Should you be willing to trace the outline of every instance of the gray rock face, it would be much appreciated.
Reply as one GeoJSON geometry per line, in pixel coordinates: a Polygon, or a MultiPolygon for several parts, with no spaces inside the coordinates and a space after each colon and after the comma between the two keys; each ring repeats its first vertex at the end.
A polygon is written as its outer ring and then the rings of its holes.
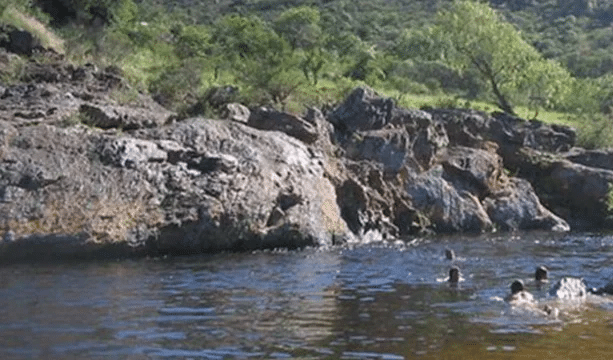
{"type": "Polygon", "coordinates": [[[370,88],[358,88],[351,93],[343,104],[333,111],[329,117],[331,122],[342,131],[352,132],[358,130],[376,130],[381,128],[390,122],[394,105],[393,100],[379,97],[370,88]]]}
{"type": "Polygon", "coordinates": [[[205,251],[235,248],[254,248],[284,246],[290,247],[331,244],[334,236],[342,238],[350,235],[336,205],[336,196],[333,185],[325,177],[322,159],[313,156],[306,146],[296,139],[274,132],[263,132],[235,123],[216,121],[193,120],[174,127],[158,130],[146,136],[180,143],[190,151],[179,155],[176,167],[184,169],[165,178],[165,184],[156,180],[152,185],[170,192],[163,201],[173,210],[164,216],[171,225],[163,232],[157,243],[160,248],[171,247],[175,241],[192,243],[197,249],[205,251]]]}
{"type": "Polygon", "coordinates": [[[570,227],[567,222],[544,207],[541,203],[538,197],[534,192],[529,182],[523,179],[511,178],[503,189],[489,195],[484,202],[485,209],[492,221],[496,223],[500,229],[508,231],[511,230],[523,229],[527,230],[534,229],[542,229],[552,231],[563,232],[570,231],[570,227]]]}
{"type": "Polygon", "coordinates": [[[141,128],[151,128],[163,125],[170,120],[172,115],[170,112],[158,105],[152,109],[146,108],[136,109],[133,107],[118,105],[99,105],[88,103],[84,103],[79,107],[79,111],[85,124],[103,129],[120,128],[126,130],[131,130],[141,128]]]}
{"type": "Polygon", "coordinates": [[[612,170],[613,172],[613,149],[588,150],[575,148],[568,152],[565,156],[566,159],[572,162],[577,163],[582,165],[599,169],[612,170]]]}
{"type": "Polygon", "coordinates": [[[585,166],[568,161],[562,160],[553,163],[543,180],[548,180],[554,191],[550,193],[553,202],[565,204],[568,218],[577,223],[579,227],[612,226],[607,203],[613,181],[613,171],[585,166]]]}
{"type": "MultiPolygon", "coordinates": [[[[401,207],[391,207],[388,216],[402,233],[413,230],[403,227],[401,219],[408,217],[414,222],[438,232],[476,232],[489,231],[495,228],[507,230],[528,229],[542,229],[560,231],[569,231],[569,225],[544,207],[528,182],[520,179],[509,178],[504,174],[503,159],[494,152],[499,148],[495,143],[488,142],[489,127],[493,120],[484,114],[472,111],[452,110],[435,110],[431,114],[421,111],[409,111],[395,108],[389,109],[389,102],[376,99],[373,94],[363,89],[357,89],[332,117],[336,116],[336,137],[340,145],[345,149],[347,157],[355,161],[369,161],[378,164],[388,180],[397,174],[404,179],[390,186],[408,198],[401,207]],[[361,109],[359,114],[368,113],[376,114],[376,120],[368,121],[349,110],[355,108],[361,109]],[[395,209],[402,209],[403,215],[396,213],[395,209]],[[463,146],[448,146],[456,143],[463,146]]],[[[368,199],[374,192],[371,187],[365,186],[363,198],[368,199]]],[[[362,201],[363,214],[369,214],[367,201],[362,201]]],[[[388,198],[387,203],[394,202],[388,198]]]]}
{"type": "MultiPolygon", "coordinates": [[[[395,108],[390,113],[390,123],[382,128],[367,130],[357,130],[349,132],[336,131],[336,139],[346,152],[346,156],[354,160],[371,160],[382,164],[385,171],[395,173],[405,166],[417,171],[422,171],[429,168],[435,164],[437,156],[446,148],[449,143],[444,127],[434,122],[429,114],[421,111],[405,111],[395,108]]],[[[370,109],[377,113],[386,112],[387,102],[374,102],[370,109]],[[385,108],[377,109],[374,105],[378,103],[385,108]]],[[[360,125],[346,125],[350,128],[364,127],[360,125]]],[[[347,119],[347,124],[352,124],[352,119],[347,119]]],[[[351,104],[345,104],[348,108],[351,104]]]]}
{"type": "Polygon", "coordinates": [[[28,235],[28,229],[36,224],[39,233],[57,233],[74,236],[75,242],[120,240],[160,252],[193,252],[332,244],[352,237],[340,215],[334,187],[325,176],[322,159],[315,157],[303,143],[286,135],[274,132],[264,132],[232,122],[195,119],[172,126],[151,130],[142,130],[131,137],[100,134],[89,129],[41,127],[22,128],[17,136],[30,140],[10,149],[4,160],[5,166],[0,178],[4,202],[0,204],[1,226],[14,232],[16,239],[28,235]]]}
{"type": "Polygon", "coordinates": [[[511,192],[497,192],[497,196],[506,195],[488,200],[487,212],[506,228],[515,228],[516,220],[512,222],[501,220],[508,217],[509,205],[516,209],[523,208],[534,220],[522,221],[521,228],[526,227],[548,228],[550,223],[554,229],[564,229],[569,226],[555,221],[548,215],[543,218],[539,215],[550,212],[541,205],[540,200],[575,228],[609,227],[613,226],[605,200],[608,196],[611,179],[610,151],[603,150],[589,151],[573,148],[576,138],[575,130],[569,127],[553,125],[549,126],[537,121],[529,121],[503,114],[496,114],[492,118],[486,114],[468,110],[432,110],[432,116],[435,121],[441,121],[446,128],[450,142],[473,147],[483,146],[484,142],[492,142],[504,161],[504,166],[530,182],[535,191],[530,190],[531,195],[524,191],[525,186],[515,182],[513,186],[527,195],[519,197],[511,192]],[[528,201],[521,205],[525,198],[537,199],[538,194],[539,204],[535,201],[528,201]]]}
{"type": "Polygon", "coordinates": [[[325,246],[342,242],[391,240],[423,232],[475,232],[530,229],[568,231],[569,224],[546,208],[552,204],[567,204],[554,209],[564,217],[576,209],[604,222],[607,212],[604,200],[613,171],[572,163],[551,151],[565,151],[575,143],[573,129],[553,127],[500,115],[493,117],[480,112],[461,110],[410,110],[397,108],[392,100],[378,97],[371,89],[357,89],[326,118],[319,110],[311,109],[303,117],[264,108],[249,111],[237,106],[237,119],[220,121],[197,118],[176,122],[172,115],[145,101],[147,112],[112,100],[112,89],[122,89],[122,79],[114,72],[60,65],[29,72],[32,82],[4,88],[0,108],[0,236],[6,240],[0,246],[0,258],[25,258],[32,255],[106,251],[113,253],[190,253],[282,247],[325,246]],[[90,124],[66,124],[66,118],[76,114],[90,124]],[[505,168],[518,169],[521,177],[509,176],[505,168]]]}
{"type": "Polygon", "coordinates": [[[493,225],[487,214],[477,198],[469,192],[460,190],[444,179],[443,175],[444,171],[442,167],[435,167],[431,170],[411,178],[407,183],[406,191],[411,200],[414,207],[431,221],[436,232],[479,232],[491,230],[493,225]]]}
{"type": "Polygon", "coordinates": [[[436,121],[443,124],[447,131],[450,143],[454,145],[469,147],[478,147],[486,139],[484,136],[489,130],[491,119],[487,114],[472,110],[450,109],[435,109],[430,111],[432,118],[436,121]]]}
{"type": "Polygon", "coordinates": [[[226,105],[223,109],[222,114],[223,118],[244,123],[247,123],[251,114],[249,109],[243,105],[236,103],[231,103],[226,105]]]}
{"type": "Polygon", "coordinates": [[[527,121],[523,119],[503,114],[498,113],[491,120],[489,126],[490,132],[489,136],[505,148],[511,148],[519,146],[526,147],[536,150],[555,153],[568,151],[574,146],[576,139],[576,133],[573,128],[556,125],[548,126],[539,121],[527,121]]]}
{"type": "Polygon", "coordinates": [[[134,92],[124,82],[111,68],[101,70],[92,65],[77,67],[59,62],[47,64],[28,63],[24,76],[26,83],[8,86],[0,94],[0,120],[7,121],[15,125],[26,125],[49,124],[59,126],[69,126],[81,122],[104,129],[119,128],[126,130],[160,126],[172,119],[175,115],[162,107],[150,98],[134,92]],[[120,103],[114,98],[121,98],[126,97],[129,105],[120,103]]]}
{"type": "Polygon", "coordinates": [[[247,124],[252,127],[263,130],[278,130],[298,139],[306,143],[312,143],[317,140],[318,134],[316,127],[307,121],[296,116],[263,107],[251,112],[247,124]]]}
{"type": "Polygon", "coordinates": [[[412,160],[412,149],[411,138],[405,129],[381,129],[379,130],[367,131],[354,134],[345,144],[346,155],[350,158],[356,160],[370,160],[383,164],[384,171],[395,173],[412,160]]]}

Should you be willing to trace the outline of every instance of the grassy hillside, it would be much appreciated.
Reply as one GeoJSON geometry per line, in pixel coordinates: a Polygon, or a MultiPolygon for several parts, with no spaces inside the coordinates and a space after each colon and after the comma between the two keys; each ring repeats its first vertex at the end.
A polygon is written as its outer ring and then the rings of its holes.
{"type": "MultiPolygon", "coordinates": [[[[453,9],[451,0],[206,0],[133,0],[68,0],[38,1],[34,7],[26,0],[17,0],[11,8],[45,22],[62,36],[67,57],[77,63],[93,62],[103,66],[113,65],[121,68],[136,90],[150,93],[158,102],[186,116],[204,113],[213,115],[225,101],[238,101],[250,106],[269,105],[299,113],[309,106],[327,107],[339,101],[355,86],[367,85],[407,106],[470,107],[488,111],[496,110],[501,98],[492,89],[493,80],[519,116],[572,124],[583,129],[581,139],[583,146],[612,146],[613,130],[609,130],[613,93],[613,33],[612,27],[613,1],[557,0],[538,0],[490,1],[500,22],[513,24],[505,33],[491,33],[493,37],[510,35],[529,57],[515,64],[509,57],[513,52],[498,47],[479,54],[478,62],[499,61],[499,70],[489,75],[473,63],[459,63],[461,47],[447,41],[439,19],[442,11],[453,9]],[[220,98],[218,90],[227,86],[237,89],[220,98]]],[[[5,23],[19,17],[0,7],[5,23]]]]}

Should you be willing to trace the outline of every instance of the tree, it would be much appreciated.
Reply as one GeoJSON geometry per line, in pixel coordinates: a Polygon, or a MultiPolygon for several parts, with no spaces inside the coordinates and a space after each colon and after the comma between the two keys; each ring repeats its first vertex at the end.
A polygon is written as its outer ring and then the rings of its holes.
{"type": "Polygon", "coordinates": [[[319,25],[320,19],[320,15],[318,10],[314,8],[306,6],[291,8],[280,14],[274,23],[275,30],[286,39],[294,50],[297,48],[310,49],[315,47],[321,43],[322,32],[319,25]]]}
{"type": "Polygon", "coordinates": [[[317,85],[320,73],[326,61],[326,57],[322,49],[324,42],[324,37],[320,25],[320,12],[315,8],[304,6],[292,8],[280,14],[274,22],[274,28],[283,38],[287,40],[291,47],[293,52],[300,51],[299,55],[302,59],[300,63],[300,67],[307,81],[312,81],[314,85],[317,85]]]}
{"type": "Polygon", "coordinates": [[[545,98],[544,103],[550,103],[552,97],[561,95],[571,84],[573,80],[567,70],[555,62],[544,59],[535,48],[523,40],[519,31],[499,17],[497,13],[486,4],[467,0],[455,1],[449,10],[439,12],[434,31],[438,39],[445,39],[449,46],[441,46],[445,51],[445,60],[451,66],[461,71],[472,67],[476,69],[480,75],[490,86],[500,108],[507,113],[515,114],[510,100],[510,95],[531,89],[534,93],[533,84],[537,85],[539,95],[545,98]]]}
{"type": "Polygon", "coordinates": [[[232,15],[223,18],[215,24],[213,29],[212,40],[224,54],[224,62],[240,74],[240,78],[244,83],[260,92],[264,91],[269,94],[273,102],[282,104],[300,84],[295,78],[287,75],[293,69],[298,67],[298,60],[285,39],[278,35],[267,23],[256,17],[246,17],[238,15],[232,15]]]}

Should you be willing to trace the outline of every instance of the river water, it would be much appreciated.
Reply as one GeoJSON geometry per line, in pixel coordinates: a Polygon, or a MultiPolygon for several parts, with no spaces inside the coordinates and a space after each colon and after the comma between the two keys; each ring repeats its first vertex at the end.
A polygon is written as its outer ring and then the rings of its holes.
{"type": "Polygon", "coordinates": [[[473,237],[442,237],[410,240],[406,245],[372,245],[291,251],[265,251],[241,254],[224,254],[155,259],[123,260],[52,264],[19,264],[0,267],[0,359],[279,359],[300,358],[304,359],[521,358],[573,359],[608,358],[613,354],[613,296],[590,296],[583,302],[557,302],[547,297],[546,289],[530,285],[536,265],[549,267],[551,282],[563,276],[583,277],[589,286],[601,286],[613,279],[613,236],[582,234],[553,234],[529,233],[473,237]],[[503,300],[511,281],[521,278],[541,304],[550,303],[560,310],[558,317],[507,304],[503,300]],[[451,265],[460,266],[463,278],[457,287],[444,281],[451,265]],[[452,262],[444,257],[447,247],[458,255],[452,262]]]}

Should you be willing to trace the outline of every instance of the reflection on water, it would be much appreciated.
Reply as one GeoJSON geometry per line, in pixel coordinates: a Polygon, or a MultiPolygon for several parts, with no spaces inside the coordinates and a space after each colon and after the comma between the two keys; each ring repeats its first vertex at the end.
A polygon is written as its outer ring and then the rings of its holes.
{"type": "Polygon", "coordinates": [[[100,358],[190,358],[203,359],[256,358],[369,359],[526,357],[531,358],[595,358],[613,353],[613,296],[590,296],[586,302],[561,303],[547,297],[547,286],[539,288],[531,281],[536,265],[549,267],[551,281],[564,276],[584,277],[589,286],[598,287],[612,279],[611,256],[613,238],[604,236],[524,234],[520,236],[465,238],[455,237],[417,240],[404,247],[365,246],[353,248],[225,254],[184,258],[52,265],[13,265],[0,268],[0,359],[58,358],[67,359],[100,358]],[[508,293],[508,285],[516,278],[523,279],[540,304],[551,303],[561,310],[559,316],[553,317],[529,308],[513,307],[501,300],[508,293]],[[451,265],[460,266],[463,279],[457,286],[444,281],[451,265]],[[452,262],[445,257],[445,248],[453,249],[457,256],[452,262]]]}

